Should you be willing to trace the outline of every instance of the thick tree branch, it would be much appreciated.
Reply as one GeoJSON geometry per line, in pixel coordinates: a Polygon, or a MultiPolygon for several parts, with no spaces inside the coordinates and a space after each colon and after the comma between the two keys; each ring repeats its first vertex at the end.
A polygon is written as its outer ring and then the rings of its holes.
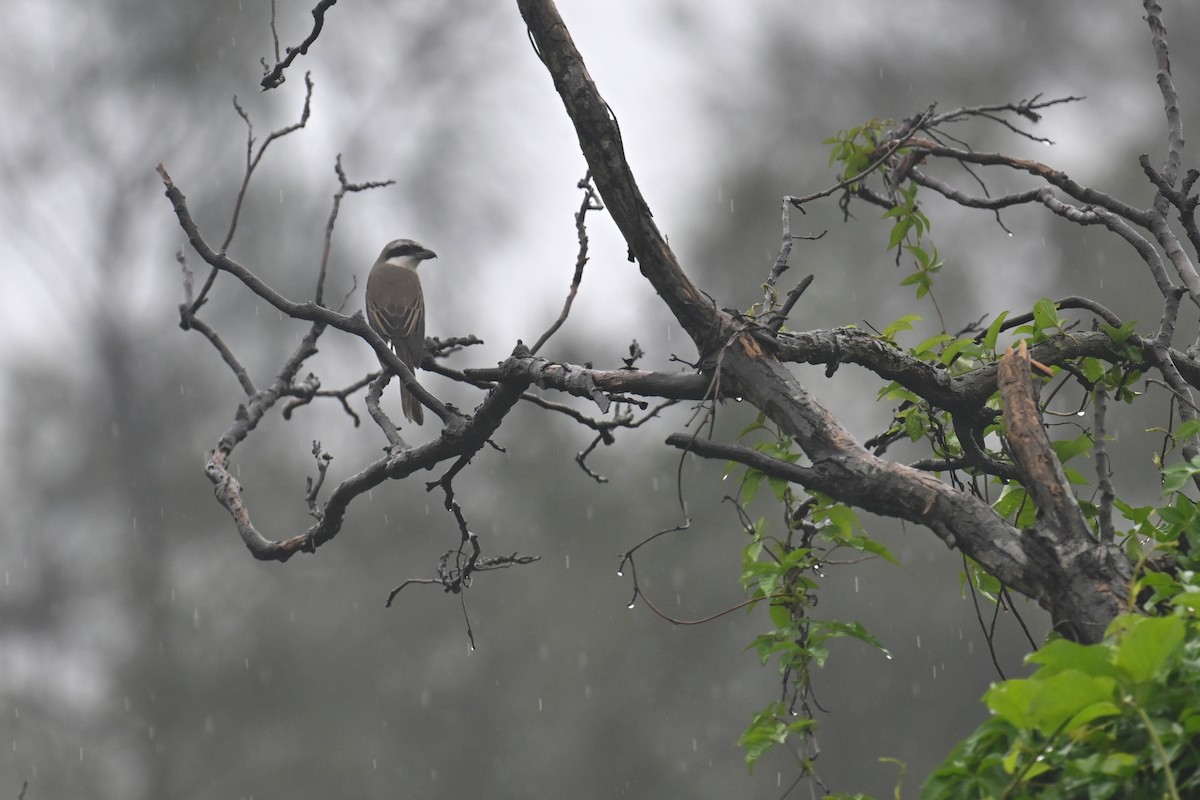
{"type": "Polygon", "coordinates": [[[1017,351],[1009,349],[999,363],[998,379],[1006,428],[1006,437],[1016,463],[1026,477],[1023,482],[1039,511],[1039,529],[1047,532],[1058,546],[1071,556],[1075,555],[1074,549],[1087,547],[1091,534],[1060,462],[1045,431],[1039,410],[1031,375],[1031,361],[1026,344],[1022,341],[1017,351]]]}
{"type": "MultiPolygon", "coordinates": [[[[721,310],[689,280],[656,227],[626,161],[620,133],[610,109],[599,94],[551,0],[517,0],[531,36],[574,125],[596,185],[642,271],[699,349],[703,367],[713,370],[714,394],[733,393],[751,402],[797,443],[812,462],[812,467],[797,467],[791,480],[822,489],[838,500],[926,525],[949,544],[967,552],[996,577],[1049,607],[1056,621],[1068,634],[1089,642],[1100,636],[1113,608],[1107,602],[1086,603],[1114,573],[1099,573],[1108,563],[1085,563],[1079,591],[1059,591],[1066,568],[1082,565],[1073,552],[1061,552],[1037,540],[1020,538],[984,501],[944,484],[930,474],[878,459],[861,447],[832,414],[822,407],[774,355],[775,337],[745,328],[721,310]]],[[[945,147],[934,140],[914,137],[907,145],[915,150],[946,156],[964,163],[995,163],[1029,171],[1083,203],[1102,205],[1132,220],[1146,215],[1107,195],[1079,185],[1064,174],[1036,162],[945,147]]],[[[671,444],[684,448],[718,447],[691,437],[672,437],[671,444]]],[[[931,369],[896,360],[915,373],[923,372],[929,385],[939,384],[931,369]]],[[[873,351],[882,357],[884,344],[873,351]]]]}
{"type": "Polygon", "coordinates": [[[230,513],[247,548],[259,560],[285,561],[298,552],[313,552],[340,532],[346,510],[355,498],[390,479],[402,479],[420,470],[427,470],[448,459],[468,459],[485,444],[529,385],[528,381],[518,375],[493,389],[471,418],[453,432],[448,428],[434,441],[416,448],[394,449],[337,485],[320,511],[320,519],[304,532],[285,540],[271,540],[261,534],[254,525],[243,497],[240,483],[230,471],[232,451],[254,428],[278,398],[280,387],[287,382],[286,376],[281,375],[274,384],[239,409],[233,424],[221,438],[209,457],[205,472],[214,485],[218,500],[230,513]]]}
{"type": "Polygon", "coordinates": [[[593,179],[607,208],[643,273],[696,345],[703,360],[723,345],[721,329],[730,323],[729,317],[692,283],[656,225],[626,160],[623,140],[612,111],[600,95],[552,0],[518,0],[518,6],[539,54],[551,76],[568,114],[574,125],[593,179]]]}

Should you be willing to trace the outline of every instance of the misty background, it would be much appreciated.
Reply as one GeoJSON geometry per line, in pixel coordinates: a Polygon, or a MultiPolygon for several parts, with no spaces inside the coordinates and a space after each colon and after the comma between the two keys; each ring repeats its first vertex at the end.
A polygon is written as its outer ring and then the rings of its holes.
{"type": "MultiPolygon", "coordinates": [[[[339,4],[280,90],[259,93],[260,57],[272,62],[269,1],[12,0],[0,91],[0,264],[0,405],[3,409],[0,545],[0,798],[107,798],[778,797],[796,774],[785,750],[768,755],[750,776],[735,741],[754,713],[779,694],[779,672],[743,649],[766,627],[765,608],[678,628],[629,603],[633,583],[616,574],[619,553],[681,521],[676,452],[661,443],[692,414],[683,407],[593,453],[589,465],[610,479],[599,486],[573,463],[592,435],[562,418],[527,406],[512,412],[496,439],[455,482],[460,504],[489,554],[540,554],[536,565],[479,575],[465,598],[478,649],[470,652],[460,599],[414,585],[385,609],[386,594],[408,577],[428,577],[459,535],[428,475],[388,485],[355,503],[337,539],[284,565],[253,561],[212,492],[201,465],[242,399],[235,380],[201,336],[178,329],[181,233],[153,166],[164,162],[211,243],[222,241],[245,164],[246,128],[231,104],[236,94],[258,138],[299,118],[307,69],[316,85],[308,128],[273,144],[252,184],[230,255],[296,301],[312,296],[339,155],[351,181],[396,179],[396,186],[346,198],[334,238],[326,298],[359,309],[367,270],[385,241],[409,236],[439,252],[423,269],[429,336],[478,335],[487,343],[451,357],[453,367],[491,366],[556,318],[573,271],[582,160],[573,131],[513,4],[478,0],[339,4]]],[[[619,118],[627,154],[650,207],[692,278],[724,307],[749,308],[779,249],[781,196],[811,193],[834,182],[823,138],[871,119],[1046,95],[1087,95],[1087,101],[1050,109],[1034,133],[1055,140],[1052,148],[973,121],[955,132],[978,149],[1036,157],[1140,206],[1153,197],[1135,161],[1141,151],[1160,161],[1166,141],[1148,31],[1136,2],[1016,2],[694,3],[677,0],[561,0],[560,8],[600,90],[619,118]]],[[[864,516],[868,530],[904,562],[829,567],[816,615],[865,623],[894,656],[840,641],[814,683],[821,707],[819,772],[832,790],[890,795],[902,759],[906,794],[986,715],[979,698],[996,675],[971,602],[960,595],[961,559],[926,531],[864,516]]],[[[997,311],[1025,312],[1039,296],[1089,295],[1147,328],[1157,323],[1160,302],[1131,251],[1100,231],[1078,231],[1034,208],[1005,212],[1011,237],[988,215],[929,200],[933,239],[947,264],[934,288],[951,332],[997,311]]],[[[829,233],[796,246],[785,282],[816,274],[789,327],[882,326],[906,312],[926,317],[908,345],[939,329],[934,308],[901,286],[876,209],[857,205],[848,225],[830,200],[793,215],[793,233],[829,233]]],[[[696,354],[641,277],[606,214],[592,212],[590,261],[571,318],[542,354],[613,369],[636,338],[648,369],[673,369],[696,354]]],[[[741,534],[721,465],[687,459],[679,472],[693,525],[638,551],[640,585],[656,603],[683,620],[707,616],[739,602],[741,534]]],[[[328,487],[376,456],[384,439],[328,402],[270,418],[234,455],[256,525],[273,539],[308,527],[303,497],[313,439],[333,454],[328,487]]],[[[263,384],[304,332],[222,275],[202,313],[263,384]]],[[[798,368],[808,387],[863,440],[887,427],[890,410],[873,401],[881,383],[849,365],[827,380],[822,369],[798,368]]],[[[1119,488],[1140,503],[1156,497],[1147,419],[1114,417],[1119,488]]],[[[1170,3],[1166,11],[1175,81],[1185,102],[1195,95],[1200,6],[1170,3]]],[[[329,330],[306,367],[334,389],[377,367],[367,347],[329,330]]],[[[1012,614],[1000,615],[997,658],[1011,678],[1029,648],[1012,614]]],[[[311,29],[310,3],[278,4],[280,45],[297,44],[311,29]]],[[[422,382],[443,400],[471,410],[479,393],[428,374],[422,382]]],[[[753,410],[722,406],[720,435],[734,437],[753,410]]],[[[1022,599],[1017,607],[1039,642],[1047,619],[1022,599]]],[[[993,194],[1023,185],[1020,176],[987,172],[993,194]]]]}

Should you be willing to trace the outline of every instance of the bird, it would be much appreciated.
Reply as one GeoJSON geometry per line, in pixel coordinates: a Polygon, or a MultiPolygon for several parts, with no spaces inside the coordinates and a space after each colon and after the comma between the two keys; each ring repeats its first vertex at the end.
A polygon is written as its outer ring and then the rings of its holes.
{"type": "MultiPolygon", "coordinates": [[[[409,239],[396,239],[386,244],[368,274],[365,295],[368,322],[375,331],[391,345],[399,359],[415,374],[424,356],[425,312],[424,300],[417,268],[421,261],[436,258],[436,253],[409,239]]],[[[423,424],[423,408],[411,392],[401,383],[402,408],[406,419],[418,425],[423,424]]]]}

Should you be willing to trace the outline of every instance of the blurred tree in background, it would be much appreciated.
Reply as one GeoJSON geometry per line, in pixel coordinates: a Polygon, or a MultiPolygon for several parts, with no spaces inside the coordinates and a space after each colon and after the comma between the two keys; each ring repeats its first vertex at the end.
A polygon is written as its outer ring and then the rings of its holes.
{"type": "MultiPolygon", "coordinates": [[[[455,598],[413,587],[385,611],[386,590],[428,569],[458,537],[454,522],[418,481],[388,487],[354,509],[338,542],[280,568],[244,557],[197,469],[233,413],[235,383],[191,335],[173,334],[179,270],[167,255],[180,243],[150,167],[162,159],[188,188],[198,223],[222,230],[241,168],[243,127],[227,101],[238,93],[260,136],[292,120],[303,98],[298,71],[281,91],[256,96],[259,58],[269,54],[269,4],[106,2],[83,11],[63,3],[19,3],[13,18],[28,35],[6,54],[5,106],[24,110],[4,134],[5,329],[6,445],[2,683],[11,748],[0,763],[1,790],[30,797],[214,797],[538,795],[777,795],[795,773],[784,754],[769,754],[748,777],[735,744],[751,710],[778,691],[777,679],[741,651],[765,624],[761,611],[683,629],[626,609],[631,585],[615,576],[618,552],[679,521],[673,457],[654,436],[625,436],[590,462],[611,481],[601,489],[571,462],[592,436],[529,408],[516,410],[499,435],[508,453],[481,452],[457,496],[493,552],[539,552],[539,565],[478,581],[469,604],[479,650],[470,654],[455,598]]],[[[564,14],[621,125],[628,154],[661,225],[700,285],[724,302],[750,307],[779,247],[778,198],[827,184],[825,137],[876,116],[906,117],[938,99],[946,106],[1054,93],[1089,95],[1089,103],[1046,119],[1061,165],[1077,180],[1113,187],[1141,179],[1135,154],[1163,141],[1141,10],[1118,3],[918,8],[885,26],[862,24],[863,9],[811,15],[769,1],[711,14],[684,3],[599,10],[564,4],[564,14]]],[[[479,1],[465,14],[415,3],[342,10],[299,66],[315,75],[314,117],[306,134],[281,142],[256,179],[232,254],[289,297],[311,294],[338,151],[353,179],[396,178],[398,188],[347,199],[335,237],[329,298],[359,289],[382,241],[409,234],[439,250],[438,271],[425,273],[431,335],[477,334],[489,344],[471,365],[504,359],[517,337],[532,341],[556,315],[575,259],[574,188],[584,165],[515,10],[479,1]]],[[[919,779],[987,714],[977,699],[994,672],[971,608],[958,594],[959,561],[929,535],[866,521],[906,568],[871,563],[827,576],[821,601],[832,617],[862,620],[892,652],[893,662],[834,646],[855,667],[818,675],[826,784],[887,793],[896,773],[876,757],[899,757],[919,779]]],[[[1015,237],[948,203],[934,216],[939,251],[954,262],[937,289],[960,323],[1071,292],[1122,300],[1126,319],[1157,320],[1158,303],[1132,290],[1128,255],[1106,238],[1018,210],[1005,218],[1015,237]]],[[[598,215],[591,219],[592,261],[571,320],[553,341],[554,360],[618,359],[635,336],[659,369],[686,343],[625,257],[625,245],[598,215]]],[[[738,602],[738,517],[711,489],[724,467],[688,460],[683,469],[693,527],[638,561],[642,585],[678,617],[701,617],[738,602]]],[[[847,237],[833,207],[810,206],[805,228],[833,232],[801,253],[817,279],[792,328],[893,320],[913,305],[908,291],[870,293],[903,277],[885,254],[886,225],[847,237]]],[[[313,438],[335,453],[331,474],[375,456],[380,442],[330,407],[271,421],[239,460],[246,489],[277,531],[307,526],[302,498],[313,438]]],[[[218,281],[208,314],[263,382],[304,329],[218,281]]],[[[821,391],[864,438],[890,424],[890,411],[845,368],[821,391]]],[[[317,363],[327,386],[343,385],[374,366],[357,342],[327,340],[317,363]]],[[[1146,497],[1158,494],[1149,445],[1130,435],[1113,443],[1114,458],[1144,467],[1146,497]]],[[[1027,646],[1019,628],[1002,622],[995,644],[1003,668],[1014,675],[1027,646]]],[[[311,18],[280,10],[280,41],[299,41],[311,18]]],[[[475,393],[429,380],[439,398],[471,409],[475,393]]],[[[1170,8],[1174,31],[1195,30],[1195,11],[1170,8]]],[[[1178,46],[1174,73],[1182,86],[1197,70],[1178,46]]],[[[967,134],[978,150],[1003,150],[983,127],[967,134]]],[[[731,437],[754,416],[739,409],[720,426],[731,437]]],[[[1048,621],[1020,602],[1039,643],[1048,621]]]]}

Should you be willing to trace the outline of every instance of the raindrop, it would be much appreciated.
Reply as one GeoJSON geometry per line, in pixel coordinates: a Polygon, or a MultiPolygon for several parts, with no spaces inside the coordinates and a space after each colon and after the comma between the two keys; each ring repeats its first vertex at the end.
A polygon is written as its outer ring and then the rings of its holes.
{"type": "Polygon", "coordinates": [[[565,569],[570,569],[570,559],[569,555],[565,555],[565,569]]]}
{"type": "Polygon", "coordinates": [[[859,580],[858,576],[855,576],[854,581],[854,590],[857,594],[859,591],[859,580]]]}
{"type": "Polygon", "coordinates": [[[1013,232],[1010,231],[1006,233],[1009,238],[1015,238],[1013,232]]]}
{"type": "Polygon", "coordinates": [[[634,609],[635,607],[635,601],[630,601],[628,605],[627,604],[627,609],[634,609]]]}
{"type": "Polygon", "coordinates": [[[10,584],[10,575],[8,571],[5,571],[4,582],[7,588],[10,584]]]}
{"type": "Polygon", "coordinates": [[[920,635],[916,635],[916,645],[919,650],[921,647],[921,642],[920,635]]]}
{"type": "Polygon", "coordinates": [[[623,570],[619,568],[617,572],[617,576],[619,577],[623,577],[623,570]]]}
{"type": "Polygon", "coordinates": [[[184,396],[185,393],[184,386],[181,382],[179,386],[181,396],[184,396]]]}
{"type": "Polygon", "coordinates": [[[540,713],[543,709],[543,702],[542,698],[539,697],[538,702],[538,709],[540,713]]]}
{"type": "Polygon", "coordinates": [[[372,759],[372,763],[373,769],[377,770],[378,768],[377,763],[377,759],[372,759]]]}
{"type": "Polygon", "coordinates": [[[731,196],[729,204],[730,208],[730,213],[733,214],[734,212],[734,201],[732,197],[731,196]]]}
{"type": "Polygon", "coordinates": [[[1076,413],[1076,416],[1081,417],[1085,416],[1086,412],[1083,410],[1081,410],[1076,413]]]}
{"type": "Polygon", "coordinates": [[[889,652],[885,652],[885,656],[887,660],[893,660],[893,655],[889,652]]]}
{"type": "Polygon", "coordinates": [[[592,521],[594,517],[594,509],[591,505],[585,508],[585,517],[587,521],[592,521]]]}
{"type": "Polygon", "coordinates": [[[281,205],[284,203],[284,194],[282,188],[279,192],[279,201],[281,205]]]}
{"type": "Polygon", "coordinates": [[[693,738],[692,743],[692,748],[693,752],[697,752],[698,750],[698,743],[697,739],[693,738]]]}

